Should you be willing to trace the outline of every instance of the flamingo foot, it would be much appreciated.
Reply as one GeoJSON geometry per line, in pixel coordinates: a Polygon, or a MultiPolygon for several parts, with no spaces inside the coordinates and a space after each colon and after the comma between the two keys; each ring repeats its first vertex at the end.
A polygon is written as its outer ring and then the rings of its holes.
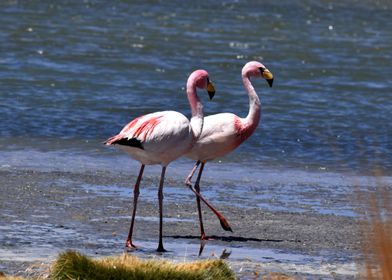
{"type": "Polygon", "coordinates": [[[227,220],[222,216],[220,218],[219,216],[220,223],[222,228],[226,231],[228,231],[233,232],[233,231],[227,220]]]}
{"type": "Polygon", "coordinates": [[[205,246],[207,243],[209,239],[207,238],[203,239],[203,237],[202,237],[200,245],[199,252],[198,256],[200,257],[203,251],[205,246]]]}
{"type": "Polygon", "coordinates": [[[200,257],[204,249],[204,248],[208,241],[213,240],[213,238],[208,237],[203,233],[201,236],[201,241],[199,250],[199,254],[198,256],[200,257]]]}
{"type": "Polygon", "coordinates": [[[166,252],[168,251],[164,249],[163,244],[160,243],[157,249],[157,252],[162,253],[166,252]]]}
{"type": "Polygon", "coordinates": [[[139,248],[137,246],[133,244],[132,240],[129,239],[126,241],[125,248],[130,249],[135,249],[139,248]]]}

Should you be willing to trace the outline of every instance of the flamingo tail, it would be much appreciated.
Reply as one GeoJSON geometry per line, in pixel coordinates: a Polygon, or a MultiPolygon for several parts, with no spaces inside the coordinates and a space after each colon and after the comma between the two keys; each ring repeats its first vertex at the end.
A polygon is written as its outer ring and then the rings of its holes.
{"type": "Polygon", "coordinates": [[[129,146],[137,148],[144,149],[144,148],[141,141],[139,139],[135,138],[131,138],[129,139],[120,134],[109,138],[109,139],[104,142],[105,145],[114,145],[118,144],[119,145],[129,146]]]}

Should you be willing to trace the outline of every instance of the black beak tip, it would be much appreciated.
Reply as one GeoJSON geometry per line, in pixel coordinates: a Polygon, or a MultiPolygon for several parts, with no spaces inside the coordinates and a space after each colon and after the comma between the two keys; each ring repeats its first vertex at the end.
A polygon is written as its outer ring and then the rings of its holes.
{"type": "Polygon", "coordinates": [[[268,79],[267,82],[268,83],[271,88],[273,84],[273,79],[268,79]]]}
{"type": "Polygon", "coordinates": [[[215,94],[215,91],[208,91],[208,93],[210,100],[212,100],[215,94]]]}

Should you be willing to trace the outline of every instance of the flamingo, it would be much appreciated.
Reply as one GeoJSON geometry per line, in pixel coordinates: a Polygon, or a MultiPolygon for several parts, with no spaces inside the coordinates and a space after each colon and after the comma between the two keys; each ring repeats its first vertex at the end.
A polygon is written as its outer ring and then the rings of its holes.
{"type": "Polygon", "coordinates": [[[181,113],[174,111],[164,111],[152,113],[138,117],[129,123],[116,135],[105,141],[105,145],[118,145],[134,159],[141,163],[140,171],[134,186],[133,195],[133,212],[128,236],[125,246],[127,248],[136,248],[132,241],[132,237],[139,193],[139,188],[145,166],[146,165],[160,164],[162,167],[158,191],[159,207],[159,244],[157,250],[159,252],[165,252],[162,239],[163,225],[163,188],[166,169],[169,163],[183,155],[190,150],[201,134],[203,123],[203,108],[201,103],[197,94],[196,88],[206,89],[211,100],[215,93],[214,85],[210,82],[208,73],[204,70],[196,70],[188,77],[186,90],[188,99],[192,112],[192,116],[190,121],[181,113]]]}
{"type": "Polygon", "coordinates": [[[250,107],[246,118],[241,118],[231,113],[222,113],[208,116],[204,118],[204,123],[202,133],[193,147],[185,156],[192,159],[196,160],[196,164],[184,182],[196,194],[196,198],[200,227],[202,244],[200,248],[199,255],[201,254],[205,243],[208,239],[205,234],[202,217],[200,199],[214,212],[221,222],[223,229],[232,231],[228,223],[225,219],[200,193],[200,180],[206,162],[229,153],[236,148],[251,136],[259,124],[261,112],[261,104],[257,94],[250,81],[250,77],[263,77],[272,88],[273,80],[273,75],[264,65],[256,61],[251,61],[246,63],[242,70],[242,80],[245,88],[248,94],[250,107]],[[193,188],[192,186],[191,179],[200,164],[199,172],[193,188]]]}

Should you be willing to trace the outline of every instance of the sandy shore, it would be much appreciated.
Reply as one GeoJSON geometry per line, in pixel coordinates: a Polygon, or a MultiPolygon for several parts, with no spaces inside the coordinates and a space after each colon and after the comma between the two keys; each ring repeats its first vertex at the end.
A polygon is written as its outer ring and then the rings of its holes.
{"type": "MultiPolygon", "coordinates": [[[[54,258],[59,251],[70,249],[77,249],[91,255],[108,255],[121,253],[130,222],[132,183],[134,179],[103,172],[85,173],[54,171],[49,172],[17,169],[0,170],[0,229],[0,271],[15,273],[22,271],[32,262],[42,261],[47,262],[54,258]],[[83,186],[101,186],[104,185],[116,185],[125,192],[121,197],[110,192],[97,192],[83,186]]],[[[339,275],[340,264],[352,267],[360,247],[357,221],[353,218],[331,215],[323,215],[308,213],[274,212],[256,208],[234,207],[218,203],[214,203],[229,220],[234,232],[224,232],[220,227],[219,222],[208,209],[204,207],[205,226],[207,234],[214,238],[206,246],[204,257],[219,255],[224,248],[233,251],[229,259],[239,274],[254,270],[259,270],[264,273],[270,269],[290,274],[298,274],[298,269],[309,266],[315,268],[308,271],[308,276],[317,272],[317,264],[330,266],[331,274],[327,278],[339,275]],[[284,260],[279,261],[278,251],[284,260]],[[271,251],[274,255],[269,257],[271,251]]],[[[166,199],[164,203],[164,243],[170,251],[166,256],[176,259],[186,258],[191,259],[196,258],[199,241],[199,233],[196,209],[193,196],[190,192],[181,199],[166,199]]],[[[144,198],[142,189],[136,222],[134,242],[142,247],[136,254],[143,255],[154,254],[158,233],[158,211],[157,203],[144,198]]],[[[341,274],[343,278],[352,278],[353,271],[341,274]]],[[[147,181],[144,185],[150,185],[149,190],[154,192],[153,183],[147,181]]]]}

